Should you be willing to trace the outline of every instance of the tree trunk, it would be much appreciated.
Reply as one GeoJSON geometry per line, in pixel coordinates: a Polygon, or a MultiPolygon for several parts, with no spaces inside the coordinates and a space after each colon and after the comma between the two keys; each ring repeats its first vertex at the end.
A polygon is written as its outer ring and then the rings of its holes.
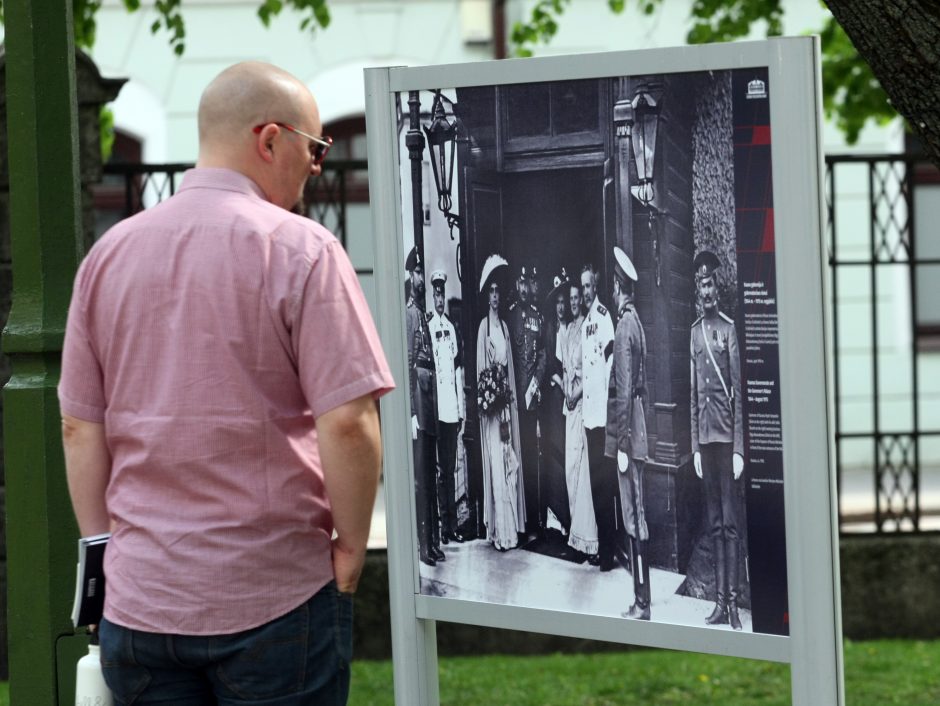
{"type": "Polygon", "coordinates": [[[940,23],[940,5],[934,0],[826,0],[829,9],[869,65],[890,98],[895,109],[907,119],[912,129],[918,134],[929,157],[940,167],[940,23]]]}

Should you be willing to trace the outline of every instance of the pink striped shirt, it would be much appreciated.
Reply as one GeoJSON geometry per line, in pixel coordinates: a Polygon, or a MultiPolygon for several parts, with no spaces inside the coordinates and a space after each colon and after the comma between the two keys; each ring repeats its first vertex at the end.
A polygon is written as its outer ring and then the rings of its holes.
{"type": "Polygon", "coordinates": [[[267,203],[255,182],[236,172],[215,168],[188,171],[176,196],[117,225],[99,241],[84,260],[77,275],[67,324],[59,397],[63,413],[104,425],[113,462],[106,498],[114,532],[106,554],[106,618],[118,624],[145,631],[197,635],[233,633],[263,624],[299,606],[331,579],[330,542],[333,526],[318,454],[315,418],[366,393],[377,397],[395,386],[354,270],[339,242],[323,226],[267,203]]]}

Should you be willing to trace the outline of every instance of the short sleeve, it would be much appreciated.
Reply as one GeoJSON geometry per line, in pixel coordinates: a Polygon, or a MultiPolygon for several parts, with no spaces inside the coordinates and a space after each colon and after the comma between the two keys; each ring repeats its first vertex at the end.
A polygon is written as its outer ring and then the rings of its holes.
{"type": "Polygon", "coordinates": [[[292,343],[300,381],[306,399],[315,417],[369,393],[377,398],[394,388],[394,382],[369,309],[352,265],[338,241],[332,241],[324,246],[310,266],[291,331],[292,343]]]}
{"type": "Polygon", "coordinates": [[[58,388],[60,410],[64,414],[95,423],[103,423],[105,418],[106,402],[102,369],[91,335],[87,320],[88,260],[86,260],[77,274],[68,313],[62,358],[61,376],[58,388]]]}

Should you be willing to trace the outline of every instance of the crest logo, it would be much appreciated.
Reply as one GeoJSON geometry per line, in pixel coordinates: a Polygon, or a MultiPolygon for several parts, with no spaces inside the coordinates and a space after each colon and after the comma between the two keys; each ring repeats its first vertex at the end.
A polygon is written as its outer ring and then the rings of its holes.
{"type": "Polygon", "coordinates": [[[765,82],[759,79],[755,79],[748,82],[747,93],[747,99],[767,99],[766,85],[765,82]]]}

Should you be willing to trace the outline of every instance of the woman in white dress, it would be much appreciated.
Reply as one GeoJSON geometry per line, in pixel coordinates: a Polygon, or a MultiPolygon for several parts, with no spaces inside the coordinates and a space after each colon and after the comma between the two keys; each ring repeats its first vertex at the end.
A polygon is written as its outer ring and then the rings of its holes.
{"type": "Polygon", "coordinates": [[[488,309],[479,326],[477,340],[477,372],[478,378],[488,369],[498,366],[511,391],[512,401],[495,414],[487,413],[480,405],[481,447],[484,489],[484,523],[487,529],[487,538],[500,552],[516,547],[525,525],[525,508],[522,475],[520,471],[520,453],[514,367],[510,347],[509,329],[499,316],[500,294],[497,271],[508,263],[499,256],[494,254],[485,262],[481,275],[480,291],[487,295],[488,309]]]}
{"type": "Polygon", "coordinates": [[[598,536],[591,491],[586,437],[582,415],[582,353],[581,330],[585,317],[582,311],[582,299],[579,285],[572,283],[569,294],[569,302],[572,319],[564,330],[559,331],[557,356],[562,361],[564,389],[566,400],[564,412],[566,416],[565,455],[566,476],[571,520],[568,543],[571,547],[592,557],[597,555],[598,547],[598,536]]]}

